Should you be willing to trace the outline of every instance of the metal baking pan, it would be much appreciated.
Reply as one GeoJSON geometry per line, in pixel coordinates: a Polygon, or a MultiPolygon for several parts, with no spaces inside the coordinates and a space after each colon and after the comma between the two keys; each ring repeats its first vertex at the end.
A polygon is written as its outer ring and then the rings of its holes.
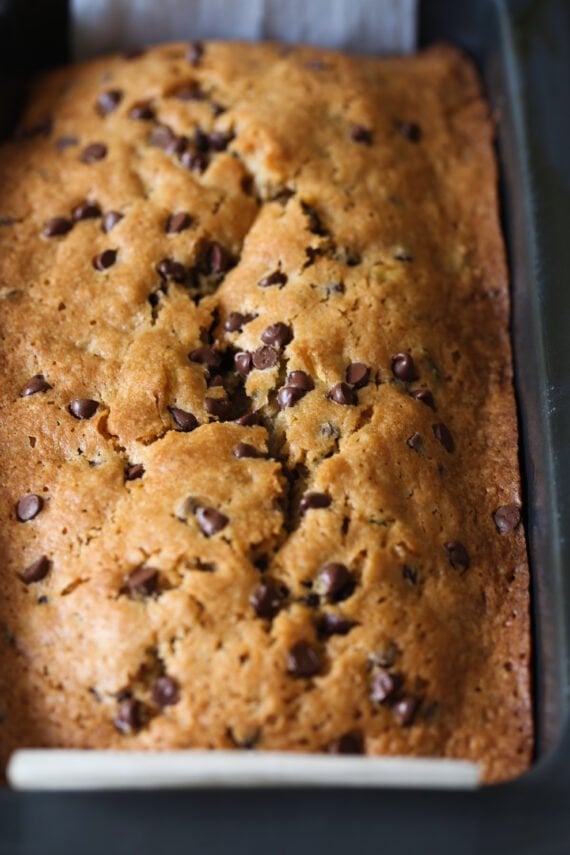
{"type": "MultiPolygon", "coordinates": [[[[82,794],[0,792],[0,851],[8,853],[149,853],[166,846],[175,851],[251,853],[263,850],[273,853],[370,851],[456,853],[566,853],[570,851],[570,818],[567,804],[570,785],[570,725],[568,721],[570,620],[570,503],[564,487],[570,476],[570,351],[564,325],[570,322],[570,294],[563,279],[570,271],[570,244],[565,235],[570,218],[570,115],[566,103],[570,82],[570,5],[563,0],[481,0],[464,3],[451,0],[423,0],[419,33],[422,44],[443,39],[462,45],[478,62],[498,118],[498,145],[503,181],[503,207],[513,286],[513,335],[523,457],[526,521],[533,578],[533,613],[535,648],[535,710],[537,745],[534,767],[517,781],[471,792],[340,789],[285,789],[159,791],[82,794]]],[[[0,8],[8,16],[6,24],[0,22],[0,65],[13,84],[3,93],[3,119],[9,124],[21,96],[15,80],[38,67],[67,58],[66,4],[48,0],[25,3],[18,1],[0,8]]]]}

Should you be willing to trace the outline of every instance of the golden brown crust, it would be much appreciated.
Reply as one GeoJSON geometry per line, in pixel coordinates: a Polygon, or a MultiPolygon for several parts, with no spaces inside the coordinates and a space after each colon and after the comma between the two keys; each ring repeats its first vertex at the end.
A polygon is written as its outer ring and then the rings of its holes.
{"type": "Polygon", "coordinates": [[[442,45],[411,59],[355,59],[315,48],[209,43],[197,67],[186,60],[186,45],[166,44],[128,61],[121,56],[70,67],[38,82],[23,128],[31,130],[49,114],[52,129],[5,144],[0,157],[2,627],[0,746],[356,748],[360,737],[367,753],[476,758],[490,782],[517,775],[530,764],[533,733],[529,689],[528,576],[523,528],[507,510],[500,534],[493,512],[521,503],[509,338],[507,272],[497,210],[491,123],[472,66],[458,52],[442,45]],[[287,324],[293,334],[269,355],[277,365],[248,373],[244,392],[263,418],[258,427],[217,420],[245,411],[231,349],[252,353],[270,324],[287,324]],[[106,234],[100,216],[77,221],[65,235],[42,237],[45,224],[89,200],[124,217],[106,234]],[[315,387],[304,394],[288,391],[294,405],[281,410],[278,395],[290,371],[305,371],[315,387]],[[44,500],[40,512],[26,523],[14,511],[21,496],[37,494],[44,500]],[[351,362],[371,369],[361,386],[338,389],[351,362]],[[324,612],[339,614],[355,624],[326,638],[324,612]],[[68,413],[75,398],[98,401],[98,410],[85,420],[68,413]],[[298,512],[305,491],[327,494],[331,505],[298,512]],[[149,144],[159,124],[172,129],[174,152],[149,144]],[[31,377],[42,373],[51,388],[21,397],[31,377]],[[92,143],[104,143],[107,156],[86,164],[84,151],[92,143]],[[345,564],[352,580],[342,587],[338,569],[320,576],[325,563],[345,564]],[[226,331],[231,311],[253,316],[240,330],[226,331]],[[206,369],[206,345],[223,353],[221,366],[206,369]],[[139,589],[129,576],[142,567],[156,568],[139,589]],[[42,555],[51,563],[28,572],[28,585],[18,575],[42,555]],[[395,354],[411,354],[416,370],[400,356],[399,380],[391,370],[395,354]],[[430,388],[436,410],[409,393],[430,388]],[[235,456],[236,445],[253,446],[263,457],[235,456]],[[126,467],[143,464],[143,477],[125,480],[126,467]],[[275,581],[272,606],[257,586],[275,581]],[[229,393],[206,381],[220,373],[229,393]],[[179,429],[190,417],[201,425],[189,433],[179,429]],[[336,572],[340,593],[326,595],[336,572]],[[185,268],[156,265],[170,257],[185,268]]]}

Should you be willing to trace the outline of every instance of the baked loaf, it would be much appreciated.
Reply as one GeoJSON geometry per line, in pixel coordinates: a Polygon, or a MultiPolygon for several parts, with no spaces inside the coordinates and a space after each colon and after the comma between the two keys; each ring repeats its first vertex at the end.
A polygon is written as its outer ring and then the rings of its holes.
{"type": "Polygon", "coordinates": [[[38,82],[19,130],[0,152],[0,246],[2,449],[1,745],[4,758],[17,746],[254,748],[471,758],[481,762],[488,782],[524,771],[531,757],[528,588],[509,339],[507,275],[498,219],[491,122],[473,68],[456,50],[439,46],[410,59],[359,59],[311,48],[215,43],[172,44],[56,70],[38,82]]]}

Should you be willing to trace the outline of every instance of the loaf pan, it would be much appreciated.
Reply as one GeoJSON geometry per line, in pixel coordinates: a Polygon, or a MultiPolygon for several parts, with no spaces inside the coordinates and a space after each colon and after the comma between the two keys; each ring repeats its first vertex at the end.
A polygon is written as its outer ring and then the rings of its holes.
{"type": "MultiPolygon", "coordinates": [[[[570,220],[570,161],[566,153],[570,136],[570,115],[564,98],[570,89],[570,10],[565,0],[483,0],[467,3],[426,0],[421,8],[421,43],[445,40],[461,45],[477,60],[497,117],[504,220],[513,286],[513,334],[516,386],[519,406],[525,510],[532,574],[536,756],[532,769],[514,782],[467,792],[377,791],[267,788],[250,790],[76,794],[16,793],[6,791],[0,794],[4,838],[11,852],[111,852],[152,852],[168,843],[176,850],[208,852],[337,852],[389,847],[390,851],[559,853],[570,851],[570,832],[566,793],[570,791],[570,728],[568,720],[570,617],[570,502],[563,487],[570,476],[570,356],[565,327],[570,320],[570,293],[564,283],[570,269],[570,245],[564,233],[570,220]],[[43,828],[41,841],[29,830],[43,828]]],[[[53,2],[18,4],[46,15],[42,51],[16,38],[20,12],[13,12],[11,47],[1,54],[11,75],[34,70],[35,61],[60,61],[66,57],[65,7],[53,2]]]]}

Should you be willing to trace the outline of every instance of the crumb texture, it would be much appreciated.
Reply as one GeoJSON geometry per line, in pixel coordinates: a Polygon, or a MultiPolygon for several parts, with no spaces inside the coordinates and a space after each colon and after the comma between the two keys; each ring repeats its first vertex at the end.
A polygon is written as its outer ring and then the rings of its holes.
{"type": "Polygon", "coordinates": [[[16,746],[258,749],[472,758],[481,762],[488,782],[512,777],[529,766],[532,744],[529,668],[528,575],[521,506],[508,322],[508,283],[498,219],[491,122],[471,65],[444,45],[408,59],[359,59],[311,48],[209,43],[164,45],[131,55],[104,58],[51,73],[37,82],[19,130],[0,150],[1,539],[3,595],[0,602],[0,751],[4,760],[16,746]]]}

